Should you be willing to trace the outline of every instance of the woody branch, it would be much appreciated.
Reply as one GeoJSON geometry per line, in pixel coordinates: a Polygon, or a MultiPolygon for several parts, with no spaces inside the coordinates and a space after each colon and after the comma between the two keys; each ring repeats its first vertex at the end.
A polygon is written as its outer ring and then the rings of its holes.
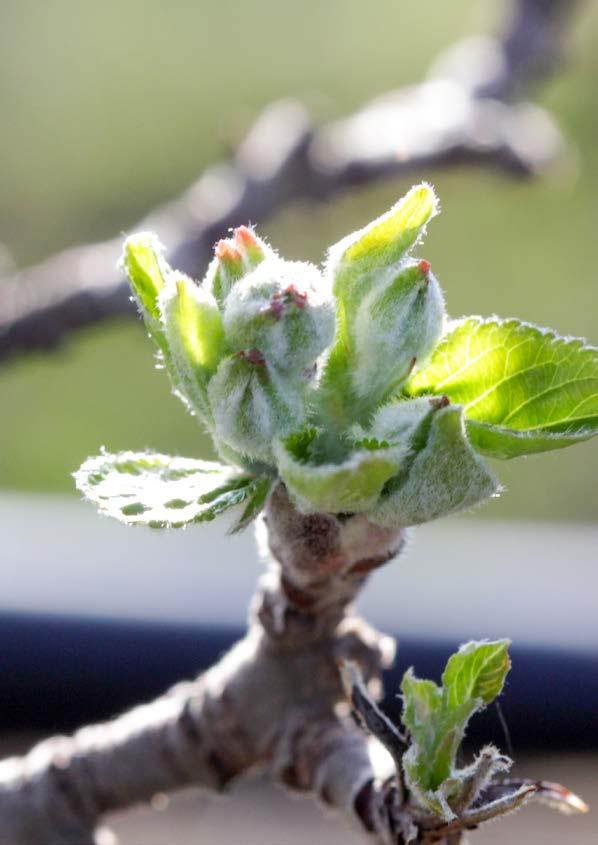
{"type": "MultiPolygon", "coordinates": [[[[353,115],[315,128],[303,106],[295,101],[278,102],[264,110],[231,161],[210,167],[183,195],[153,211],[136,227],[157,230],[170,247],[169,262],[192,276],[200,275],[209,258],[212,244],[232,226],[251,220],[263,220],[292,201],[319,202],[359,185],[400,176],[422,168],[429,170],[457,165],[481,165],[519,177],[534,176],[558,155],[563,143],[549,114],[521,100],[530,84],[546,76],[557,65],[562,52],[566,26],[579,4],[576,0],[515,0],[503,33],[497,38],[473,39],[455,46],[435,63],[428,79],[420,84],[392,91],[371,101],[353,115]]],[[[54,348],[73,331],[111,317],[134,315],[127,284],[118,270],[106,274],[106,268],[115,267],[122,239],[69,248],[37,265],[0,280],[0,361],[30,350],[54,348]]]]}
{"type": "MultiPolygon", "coordinates": [[[[457,844],[463,831],[515,808],[535,797],[568,810],[579,810],[581,801],[559,785],[526,780],[488,784],[482,804],[477,803],[449,824],[411,804],[400,773],[404,739],[378,709],[372,696],[381,692],[380,673],[394,657],[394,642],[354,615],[351,604],[370,573],[399,554],[405,541],[405,530],[380,528],[361,515],[341,519],[329,514],[302,515],[293,508],[282,484],[273,492],[260,531],[271,561],[252,605],[248,633],[219,663],[191,682],[181,683],[151,704],[141,706],[110,722],[83,728],[71,737],[54,737],[39,744],[24,757],[0,762],[0,842],[7,845],[100,845],[114,841],[100,825],[104,814],[150,800],[153,795],[192,785],[219,792],[248,770],[260,767],[282,785],[308,793],[341,813],[382,845],[404,845],[408,842],[457,844]],[[370,737],[349,718],[349,704],[370,733],[370,737]]],[[[480,784],[484,779],[484,751],[472,769],[480,784]]],[[[485,756],[497,761],[493,748],[485,756]]]]}
{"type": "Polygon", "coordinates": [[[386,824],[380,783],[393,771],[380,756],[372,757],[369,740],[338,709],[345,698],[337,666],[339,660],[354,660],[370,683],[379,682],[381,668],[393,658],[394,644],[351,613],[350,604],[369,573],[398,553],[404,539],[402,531],[379,528],[360,516],[342,521],[331,515],[302,516],[293,508],[281,486],[268,504],[266,541],[273,559],[252,605],[248,635],[210,670],[192,682],[179,684],[154,703],[139,707],[109,723],[84,728],[71,737],[56,737],[39,744],[26,757],[9,759],[0,764],[0,842],[16,845],[81,845],[101,841],[97,827],[105,813],[151,799],[152,795],[191,784],[220,791],[234,778],[256,766],[267,767],[274,778],[294,788],[313,792],[328,804],[342,810],[365,827],[383,830],[386,824]]]}

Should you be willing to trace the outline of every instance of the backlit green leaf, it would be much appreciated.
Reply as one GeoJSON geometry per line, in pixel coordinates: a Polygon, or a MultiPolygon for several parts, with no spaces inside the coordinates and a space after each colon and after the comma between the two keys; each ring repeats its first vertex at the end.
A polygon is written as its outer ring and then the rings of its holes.
{"type": "Polygon", "coordinates": [[[449,659],[442,677],[445,699],[449,709],[455,709],[467,701],[480,699],[487,705],[498,696],[502,690],[506,676],[511,666],[508,651],[510,640],[504,639],[494,642],[471,642],[463,646],[449,659]]]}
{"type": "Polygon", "coordinates": [[[473,317],[454,323],[434,352],[428,366],[412,378],[408,385],[410,395],[426,393],[445,394],[453,401],[463,405],[469,438],[477,450],[500,459],[565,447],[598,433],[598,349],[585,345],[583,340],[559,337],[554,333],[517,320],[484,319],[473,317]]]}
{"type": "Polygon", "coordinates": [[[117,454],[105,453],[87,460],[75,475],[76,485],[86,498],[97,506],[101,513],[131,525],[140,524],[155,528],[178,528],[194,522],[210,521],[229,508],[244,506],[239,523],[233,530],[243,527],[260,511],[267,497],[272,481],[241,474],[218,463],[151,453],[122,452],[117,454]]]}
{"type": "Polygon", "coordinates": [[[148,232],[141,232],[128,237],[124,244],[121,265],[129,277],[132,290],[144,316],[152,321],[158,321],[160,315],[157,301],[160,292],[164,287],[169,268],[163,256],[163,248],[155,234],[148,232]]]}

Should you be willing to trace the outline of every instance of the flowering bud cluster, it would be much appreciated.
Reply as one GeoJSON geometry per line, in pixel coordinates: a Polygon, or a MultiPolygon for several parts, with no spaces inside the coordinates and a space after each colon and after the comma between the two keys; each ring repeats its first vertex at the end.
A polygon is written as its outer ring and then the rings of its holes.
{"type": "Polygon", "coordinates": [[[309,263],[284,261],[248,227],[239,227],[231,237],[218,242],[204,282],[200,284],[169,268],[154,237],[145,233],[126,240],[123,262],[148,329],[158,345],[177,392],[211,432],[222,458],[251,472],[281,478],[298,507],[305,511],[363,512],[383,524],[413,524],[471,504],[493,493],[497,484],[466,440],[461,406],[449,406],[443,397],[407,398],[403,392],[406,382],[437,346],[444,329],[444,299],[429,262],[410,255],[438,206],[431,187],[423,185],[413,189],[386,214],[332,247],[323,272],[309,263]]]}
{"type": "Polygon", "coordinates": [[[315,375],[317,359],[333,340],[335,324],[333,299],[318,269],[308,263],[283,261],[247,227],[236,228],[232,238],[219,241],[205,280],[199,285],[166,265],[159,243],[147,232],[127,239],[123,260],[150,332],[158,341],[176,390],[191,410],[210,427],[218,446],[243,465],[273,464],[272,445],[275,438],[288,434],[306,419],[306,392],[315,375]]]}

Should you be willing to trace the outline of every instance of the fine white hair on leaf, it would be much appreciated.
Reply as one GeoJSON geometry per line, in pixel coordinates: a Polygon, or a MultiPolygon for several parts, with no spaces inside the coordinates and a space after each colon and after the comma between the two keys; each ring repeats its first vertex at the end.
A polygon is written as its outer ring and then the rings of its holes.
{"type": "Polygon", "coordinates": [[[373,507],[378,499],[385,483],[398,472],[402,461],[410,450],[410,444],[407,440],[393,445],[370,449],[356,447],[345,459],[338,463],[313,464],[300,460],[293,455],[285,443],[277,440],[273,446],[279,472],[297,508],[305,513],[321,511],[332,512],[363,512],[373,507]]]}
{"type": "MultiPolygon", "coordinates": [[[[425,234],[427,223],[440,212],[439,202],[432,185],[427,182],[423,182],[411,188],[409,192],[395,203],[391,208],[362,228],[346,236],[329,248],[326,261],[326,267],[330,272],[334,272],[334,268],[341,265],[344,257],[350,247],[363,239],[369,234],[380,228],[397,216],[397,213],[421,193],[427,202],[429,207],[413,229],[413,234],[407,242],[406,250],[410,250],[422,239],[425,234]]],[[[405,250],[398,255],[396,260],[400,260],[405,250]]]]}
{"type": "Polygon", "coordinates": [[[310,366],[333,340],[335,319],[333,302],[328,284],[314,265],[304,262],[288,262],[278,258],[268,258],[238,283],[228,296],[224,313],[224,325],[228,345],[234,350],[258,349],[270,363],[282,370],[299,371],[310,366]]]}
{"type": "Polygon", "coordinates": [[[207,396],[207,384],[214,371],[223,352],[223,331],[221,318],[216,301],[210,292],[182,274],[173,272],[168,275],[164,289],[159,293],[158,302],[161,319],[168,345],[168,364],[176,389],[186,398],[192,409],[209,423],[211,417],[207,396]]]}
{"type": "Polygon", "coordinates": [[[273,465],[272,446],[273,438],[287,434],[305,420],[305,407],[302,394],[303,386],[298,380],[283,376],[273,367],[264,363],[253,363],[235,355],[224,359],[209,384],[208,391],[210,404],[219,438],[243,455],[251,459],[273,465]]]}
{"type": "Polygon", "coordinates": [[[497,493],[499,486],[498,481],[469,443],[465,434],[462,408],[458,406],[447,406],[434,413],[425,447],[415,454],[407,475],[397,486],[381,499],[370,515],[371,520],[387,526],[408,526],[423,523],[454,512],[472,507],[497,493]]]}
{"type": "Polygon", "coordinates": [[[383,274],[384,278],[366,294],[357,311],[354,324],[355,352],[355,366],[353,372],[353,381],[357,395],[375,404],[406,381],[415,365],[421,366],[437,344],[442,334],[444,318],[444,300],[438,282],[429,270],[424,274],[419,271],[419,265],[415,263],[405,267],[401,273],[383,274]]]}

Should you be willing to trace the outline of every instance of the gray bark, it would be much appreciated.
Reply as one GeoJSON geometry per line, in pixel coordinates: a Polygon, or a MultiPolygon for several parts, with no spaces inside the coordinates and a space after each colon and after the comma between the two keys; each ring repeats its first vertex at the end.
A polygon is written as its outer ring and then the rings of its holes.
{"type": "Polygon", "coordinates": [[[282,484],[271,495],[259,527],[260,544],[270,564],[252,603],[247,635],[222,660],[194,681],[178,684],[162,697],[105,724],[87,727],[68,737],[54,737],[36,746],[24,757],[0,762],[0,845],[106,845],[109,841],[101,827],[103,814],[151,800],[154,795],[191,785],[221,792],[234,779],[258,767],[289,788],[308,792],[355,823],[381,845],[404,845],[408,842],[459,845],[464,831],[536,798],[570,812],[584,812],[584,803],[558,784],[524,780],[490,782],[488,764],[502,770],[504,758],[493,748],[486,749],[472,766],[470,800],[450,824],[412,804],[400,770],[406,740],[377,707],[374,698],[382,692],[380,671],[394,659],[394,641],[372,629],[352,611],[352,602],[370,573],[399,553],[406,539],[404,530],[386,529],[369,522],[364,515],[300,514],[292,505],[282,484]],[[350,718],[352,708],[362,727],[350,718]]]}
{"type": "Polygon", "coordinates": [[[337,808],[385,841],[389,835],[383,785],[393,771],[392,760],[378,749],[373,754],[372,741],[352,723],[338,669],[338,660],[354,660],[374,689],[382,668],[394,655],[393,643],[352,614],[351,602],[370,571],[396,555],[404,540],[403,532],[375,527],[362,516],[340,519],[323,513],[305,517],[293,509],[282,486],[276,489],[267,508],[265,539],[274,557],[253,602],[248,633],[218,664],[194,681],[177,685],[161,698],[105,724],[84,728],[71,737],[56,737],[38,745],[27,755],[0,763],[0,844],[5,845],[81,845],[94,842],[103,814],[151,799],[154,794],[192,785],[222,791],[232,779],[257,766],[268,768],[274,779],[296,789],[312,792],[327,804],[337,808]]]}

